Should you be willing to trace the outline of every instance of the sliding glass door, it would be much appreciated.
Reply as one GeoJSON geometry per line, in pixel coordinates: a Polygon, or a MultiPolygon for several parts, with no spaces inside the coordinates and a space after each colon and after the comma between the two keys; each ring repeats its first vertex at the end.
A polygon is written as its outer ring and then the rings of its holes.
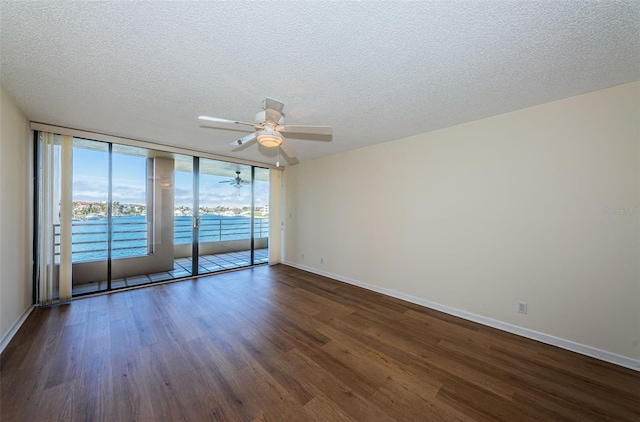
{"type": "Polygon", "coordinates": [[[202,274],[254,265],[254,233],[252,229],[252,222],[255,218],[254,195],[254,167],[202,158],[199,160],[198,185],[199,190],[197,207],[198,211],[197,224],[198,230],[198,274],[202,274]]]}

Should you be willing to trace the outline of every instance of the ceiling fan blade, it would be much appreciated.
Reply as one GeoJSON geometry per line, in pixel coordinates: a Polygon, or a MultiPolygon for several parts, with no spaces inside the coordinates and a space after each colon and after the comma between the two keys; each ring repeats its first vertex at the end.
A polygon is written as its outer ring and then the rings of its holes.
{"type": "Polygon", "coordinates": [[[247,135],[231,143],[230,145],[240,146],[241,145],[252,142],[256,140],[256,133],[252,133],[252,134],[247,135]]]}
{"type": "Polygon", "coordinates": [[[201,120],[211,121],[221,123],[234,124],[245,125],[254,127],[258,127],[255,123],[251,123],[236,121],[231,120],[212,117],[206,116],[199,116],[198,118],[201,120]]]}
{"type": "Polygon", "coordinates": [[[280,145],[281,148],[288,157],[292,158],[296,158],[298,153],[297,152],[295,148],[287,141],[283,139],[283,141],[280,145]]]}
{"type": "Polygon", "coordinates": [[[281,114],[284,107],[284,104],[281,102],[272,98],[267,97],[263,102],[263,108],[266,110],[270,109],[275,111],[280,114],[281,114]]]}
{"type": "Polygon", "coordinates": [[[228,181],[221,181],[218,183],[224,183],[228,184],[231,183],[233,184],[234,183],[233,179],[232,181],[226,180],[228,181]]]}
{"type": "Polygon", "coordinates": [[[317,126],[295,125],[282,125],[276,127],[276,130],[280,132],[296,133],[303,134],[331,135],[332,135],[332,127],[328,126],[317,126]]]}

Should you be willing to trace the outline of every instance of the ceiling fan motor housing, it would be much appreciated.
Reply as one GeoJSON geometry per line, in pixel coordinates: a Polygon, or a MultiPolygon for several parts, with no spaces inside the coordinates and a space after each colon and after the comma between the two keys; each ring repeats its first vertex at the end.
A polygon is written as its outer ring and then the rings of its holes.
{"type": "Polygon", "coordinates": [[[272,120],[267,120],[266,113],[266,111],[262,111],[257,113],[254,120],[257,126],[258,125],[267,127],[271,126],[275,127],[275,126],[284,124],[284,119],[282,115],[280,115],[280,119],[276,122],[272,120]]]}

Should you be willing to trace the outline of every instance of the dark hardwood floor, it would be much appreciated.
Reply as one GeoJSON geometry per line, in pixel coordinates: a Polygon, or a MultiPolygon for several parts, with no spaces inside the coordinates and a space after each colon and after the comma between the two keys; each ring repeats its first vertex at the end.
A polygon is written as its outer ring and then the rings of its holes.
{"type": "Polygon", "coordinates": [[[252,269],[78,300],[69,305],[35,310],[1,356],[1,421],[208,421],[490,421],[562,420],[583,421],[640,421],[640,377],[639,373],[286,266],[282,265],[252,269]]]}

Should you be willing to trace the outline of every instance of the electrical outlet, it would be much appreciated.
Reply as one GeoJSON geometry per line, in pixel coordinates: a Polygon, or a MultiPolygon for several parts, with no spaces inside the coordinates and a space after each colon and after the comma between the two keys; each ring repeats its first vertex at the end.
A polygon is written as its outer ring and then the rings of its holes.
{"type": "Polygon", "coordinates": [[[518,313],[527,314],[527,304],[528,303],[519,301],[517,304],[517,311],[518,313]]]}
{"type": "Polygon", "coordinates": [[[301,254],[301,259],[304,259],[304,253],[301,254]]]}
{"type": "Polygon", "coordinates": [[[325,261],[324,260],[323,258],[320,258],[320,262],[321,264],[325,261]]]}

